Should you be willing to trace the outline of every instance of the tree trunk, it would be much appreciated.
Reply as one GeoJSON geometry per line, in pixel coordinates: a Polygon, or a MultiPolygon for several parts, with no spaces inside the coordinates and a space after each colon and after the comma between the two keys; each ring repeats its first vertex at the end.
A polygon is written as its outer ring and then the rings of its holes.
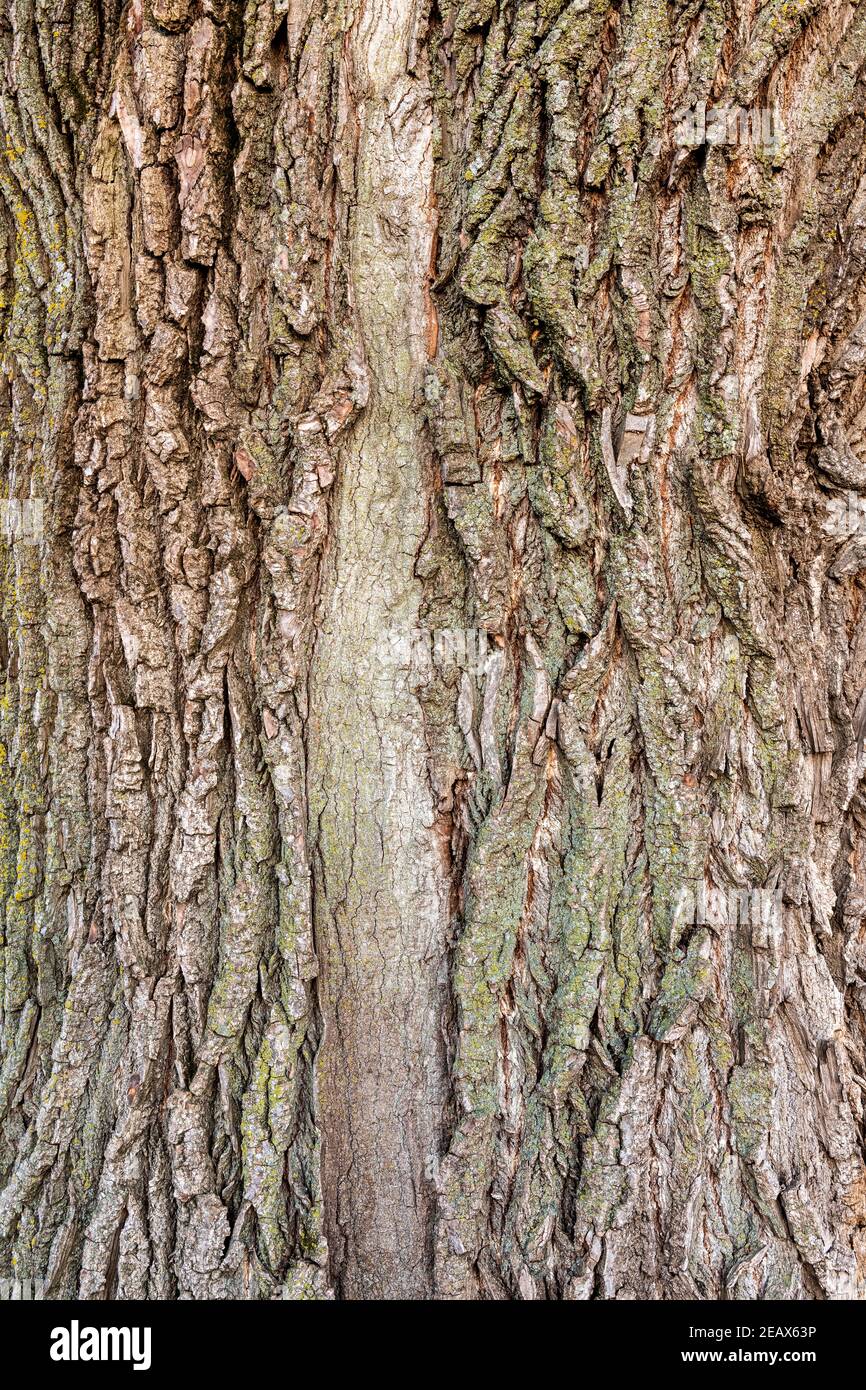
{"type": "Polygon", "coordinates": [[[10,0],[0,24],[0,464],[4,494],[0,734],[0,1274],[42,1280],[49,1298],[851,1299],[866,1294],[866,930],[866,689],[866,2],[860,0],[464,0],[428,10],[414,0],[10,0]]]}

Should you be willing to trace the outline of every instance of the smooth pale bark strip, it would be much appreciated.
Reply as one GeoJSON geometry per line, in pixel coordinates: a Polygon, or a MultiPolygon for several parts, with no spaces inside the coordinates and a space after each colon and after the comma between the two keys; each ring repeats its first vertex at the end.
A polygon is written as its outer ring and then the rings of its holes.
{"type": "Polygon", "coordinates": [[[441,1035],[443,958],[448,884],[436,839],[421,706],[408,688],[413,634],[418,627],[421,587],[413,568],[426,533],[432,459],[416,409],[423,382],[428,326],[427,277],[432,245],[432,107],[426,78],[408,73],[415,18],[413,0],[376,0],[364,6],[349,36],[346,81],[352,88],[357,135],[355,204],[351,214],[347,266],[371,391],[366,413],[340,455],[335,509],[318,613],[318,631],[310,687],[309,794],[314,861],[315,923],[324,1031],[318,1066],[327,1232],[336,1287],[346,1297],[423,1297],[431,1293],[431,1162],[441,1143],[445,1074],[441,1035]]]}

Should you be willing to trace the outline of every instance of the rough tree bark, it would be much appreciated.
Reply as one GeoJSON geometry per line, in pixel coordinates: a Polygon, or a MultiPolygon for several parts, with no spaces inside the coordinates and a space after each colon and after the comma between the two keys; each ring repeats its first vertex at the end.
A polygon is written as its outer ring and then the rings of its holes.
{"type": "Polygon", "coordinates": [[[866,2],[856,0],[439,0],[63,0],[8,0],[0,20],[0,468],[7,501],[43,499],[42,538],[9,524],[2,549],[0,1274],[44,1280],[50,1298],[850,1299],[866,1292],[864,834],[866,379],[866,2]],[[720,139],[717,110],[736,115],[720,139]]]}

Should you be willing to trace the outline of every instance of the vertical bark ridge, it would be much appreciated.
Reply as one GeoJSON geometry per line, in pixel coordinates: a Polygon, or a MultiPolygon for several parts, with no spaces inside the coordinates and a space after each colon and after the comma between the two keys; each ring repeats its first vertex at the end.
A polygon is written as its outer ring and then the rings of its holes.
{"type": "Polygon", "coordinates": [[[861,377],[845,424],[828,397],[850,378],[862,290],[861,240],[863,28],[864,6],[617,5],[579,1],[561,6],[458,5],[445,10],[438,39],[440,348],[432,368],[445,503],[470,575],[469,613],[486,634],[491,659],[462,713],[474,741],[466,811],[465,902],[455,962],[457,1124],[441,1168],[436,1287],[446,1297],[856,1297],[864,1278],[862,1104],[857,1078],[863,1044],[859,936],[843,904],[860,901],[858,857],[838,834],[857,812],[862,765],[856,713],[863,676],[857,600],[838,583],[860,563],[821,520],[840,450],[859,484],[861,377]],[[700,103],[748,113],[772,108],[786,133],[770,146],[748,133],[688,139],[678,127],[700,103]],[[706,915],[698,904],[714,892],[734,910],[706,915]],[[858,267],[835,299],[842,265],[858,267]],[[832,222],[834,248],[817,231],[832,222]]]}
{"type": "Polygon", "coordinates": [[[5,623],[22,651],[7,670],[5,805],[9,818],[4,976],[4,1187],[0,1207],[4,1258],[20,1276],[44,1277],[52,1294],[90,1297],[317,1296],[327,1290],[311,1061],[317,1044],[302,741],[305,655],[332,463],[325,430],[346,420],[344,376],[326,377],[325,268],[331,228],[327,182],[331,118],[329,19],[315,10],[297,29],[268,8],[166,2],[96,13],[81,5],[49,16],[27,3],[17,6],[6,70],[19,84],[4,90],[3,129],[17,153],[4,164],[4,231],[10,239],[12,332],[4,337],[12,402],[10,494],[21,495],[20,458],[44,468],[45,551],[16,542],[7,559],[27,580],[8,592],[5,623]],[[70,244],[65,255],[50,217],[55,205],[70,244]],[[38,153],[51,151],[51,179],[38,153]]]}

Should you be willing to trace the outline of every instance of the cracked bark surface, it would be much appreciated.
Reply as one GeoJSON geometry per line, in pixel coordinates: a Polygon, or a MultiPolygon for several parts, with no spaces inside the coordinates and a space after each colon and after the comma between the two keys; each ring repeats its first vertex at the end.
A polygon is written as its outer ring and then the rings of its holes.
{"type": "Polygon", "coordinates": [[[851,1299],[866,1292],[864,758],[866,403],[866,4],[827,0],[472,0],[427,9],[411,0],[133,0],[128,5],[11,0],[0,20],[0,463],[4,498],[43,500],[44,535],[0,542],[0,1275],[43,1279],[49,1298],[851,1299]],[[712,109],[775,116],[771,142],[742,120],[733,138],[683,120],[712,109]]]}

